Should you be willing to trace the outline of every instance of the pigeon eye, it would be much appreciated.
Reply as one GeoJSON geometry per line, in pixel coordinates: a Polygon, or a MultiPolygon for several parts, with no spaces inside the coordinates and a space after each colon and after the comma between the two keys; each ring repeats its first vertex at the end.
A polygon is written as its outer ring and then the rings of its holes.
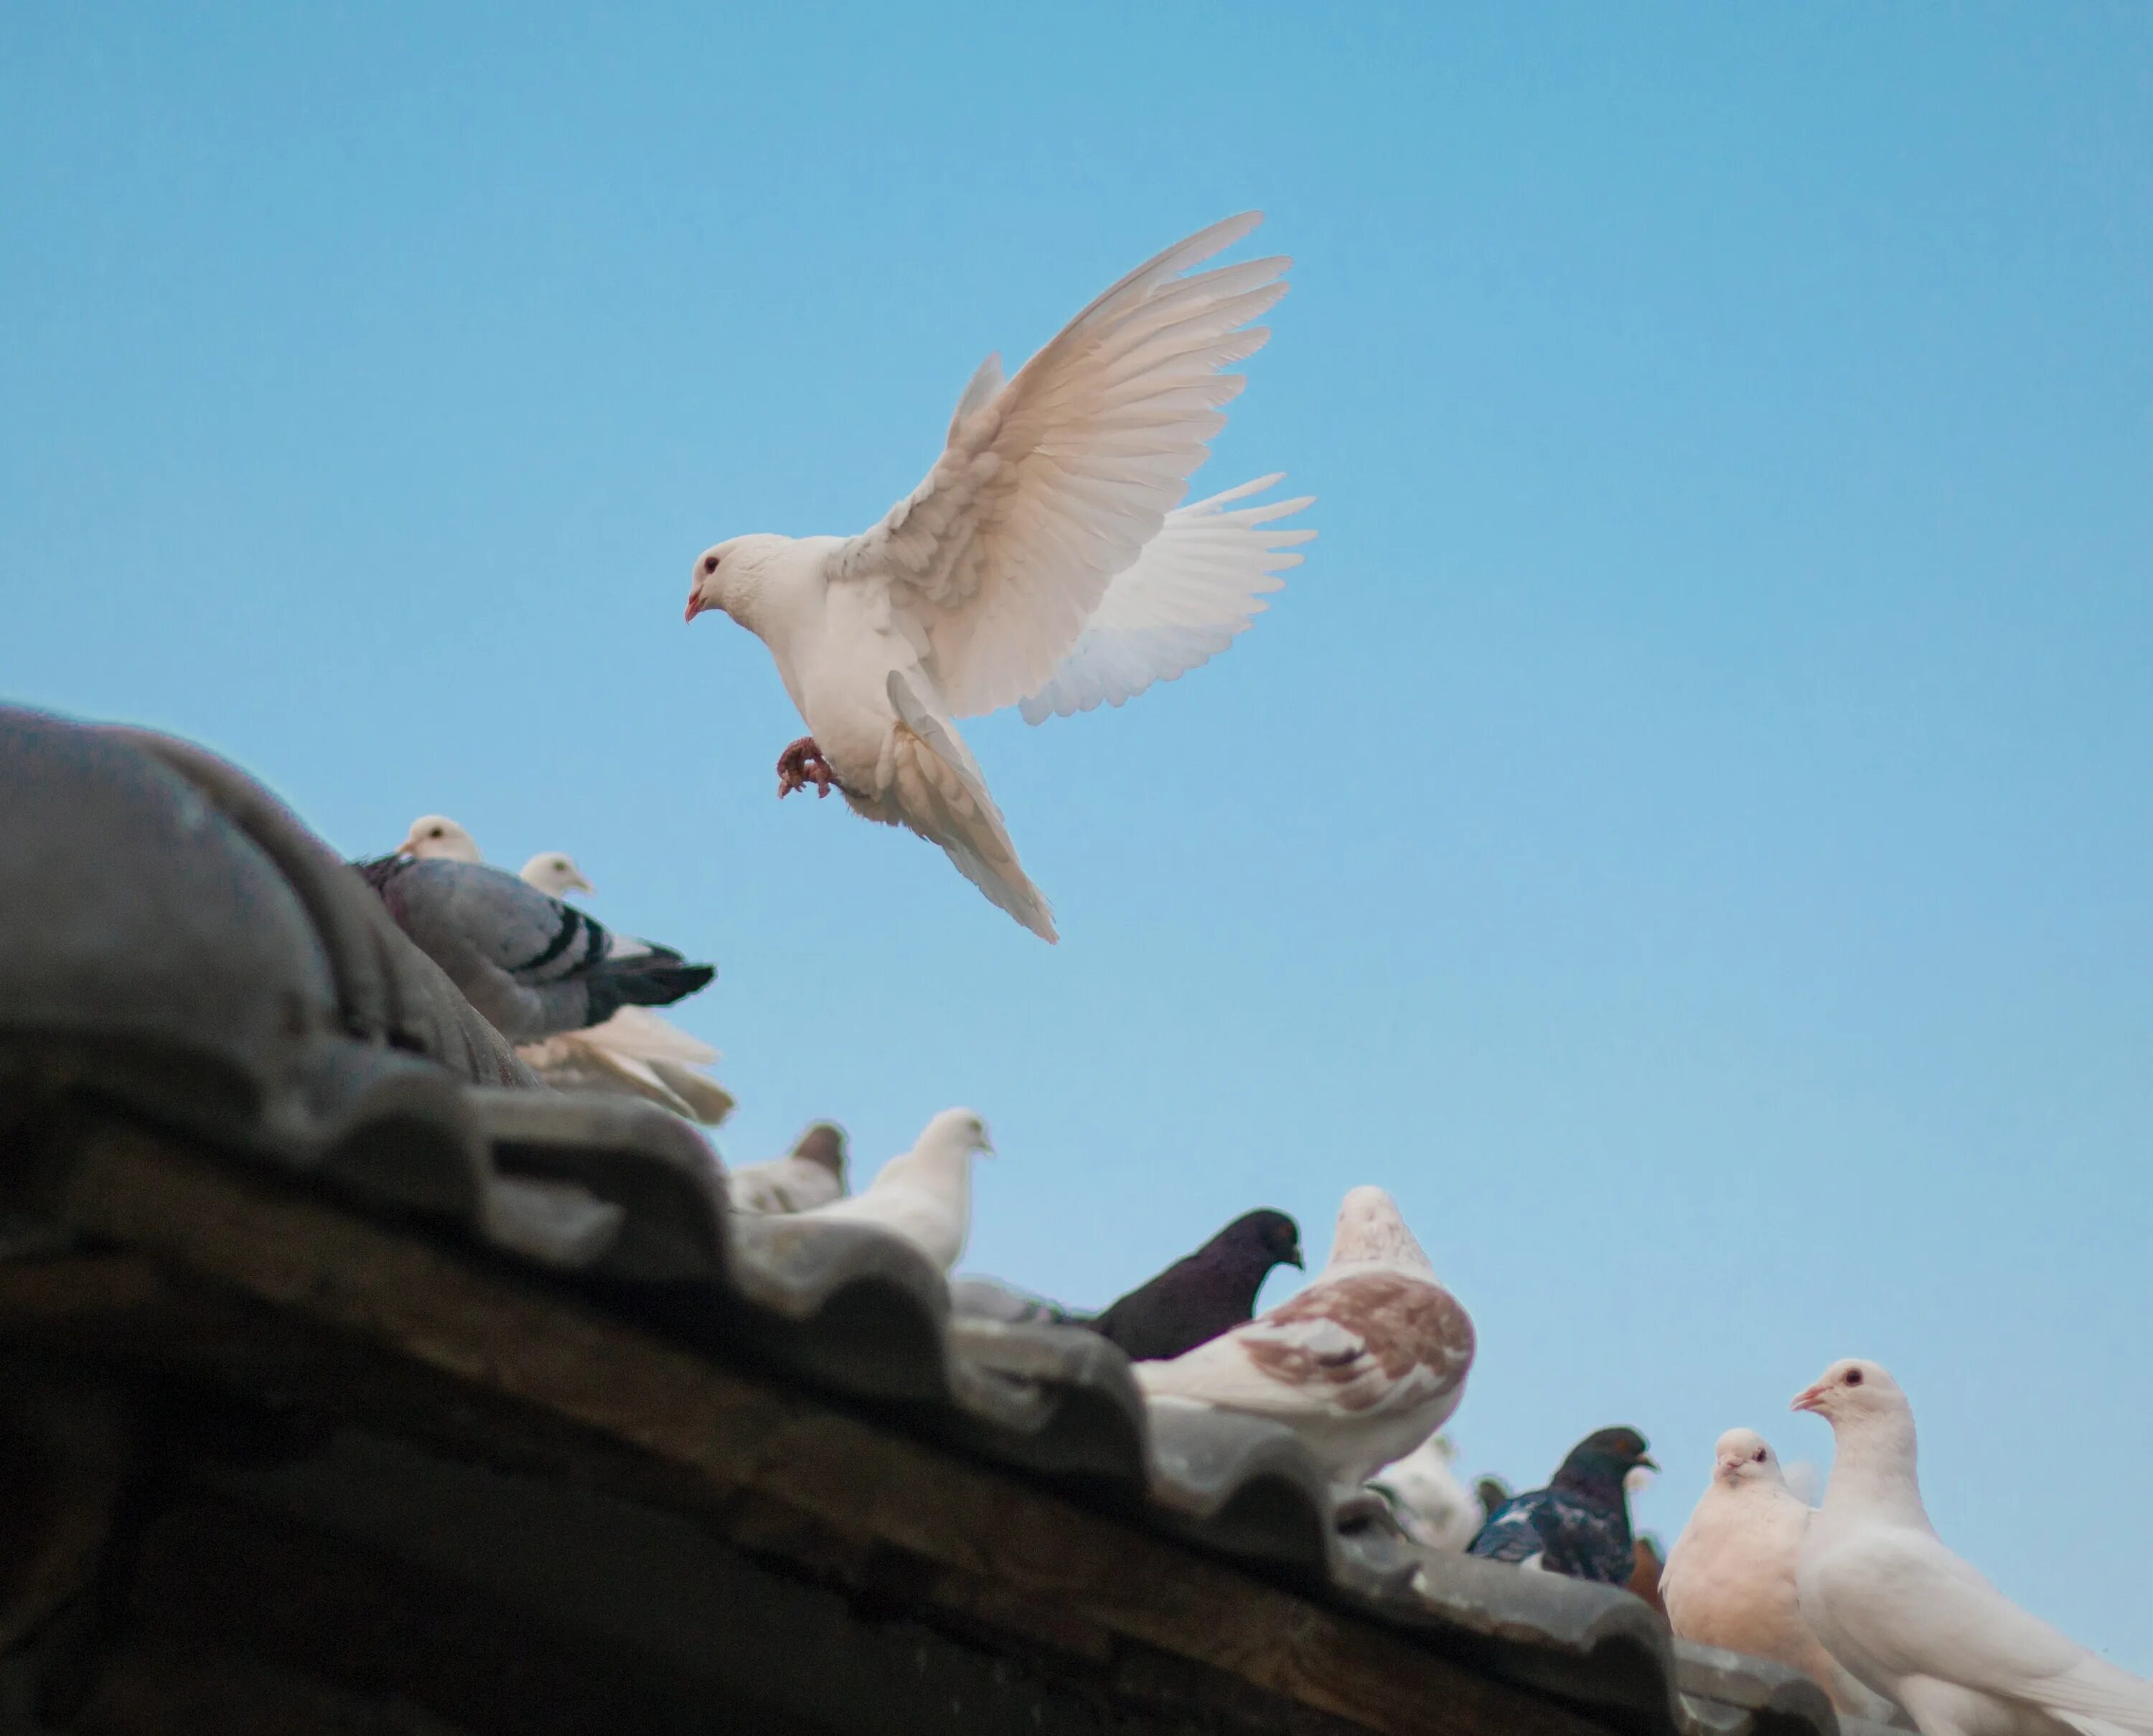
{"type": "Polygon", "coordinates": [[[1861,1371],[1858,1369],[1848,1370],[1845,1378],[1845,1383],[1850,1387],[1862,1385],[1863,1377],[1861,1371]]]}
{"type": "Polygon", "coordinates": [[[703,572],[706,576],[715,573],[720,563],[718,556],[707,556],[703,562],[703,572]]]}
{"type": "Polygon", "coordinates": [[[1754,1463],[1763,1463],[1765,1458],[1765,1453],[1760,1448],[1751,1455],[1754,1463]]]}

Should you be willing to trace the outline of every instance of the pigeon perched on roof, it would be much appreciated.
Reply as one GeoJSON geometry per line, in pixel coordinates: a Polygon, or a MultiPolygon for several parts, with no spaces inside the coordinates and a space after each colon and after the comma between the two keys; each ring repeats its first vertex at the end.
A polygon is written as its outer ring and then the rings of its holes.
{"type": "Polygon", "coordinates": [[[1456,1449],[1446,1435],[1433,1434],[1412,1452],[1380,1469],[1366,1486],[1383,1498],[1406,1536],[1427,1548],[1453,1553],[1463,1551],[1480,1529],[1484,1516],[1479,1499],[1455,1473],[1456,1449]]]}
{"type": "Polygon", "coordinates": [[[970,1109],[951,1108],[933,1117],[910,1150],[889,1159],[863,1192],[797,1214],[803,1221],[842,1221],[869,1224],[906,1239],[945,1274],[960,1258],[970,1235],[971,1160],[975,1153],[993,1154],[994,1148],[983,1119],[970,1109]]]}
{"type": "MultiPolygon", "coordinates": [[[[705,1071],[719,1060],[719,1051],[644,1007],[623,1006],[603,1021],[586,1030],[564,1032],[518,1047],[518,1056],[557,1088],[614,1092],[638,1096],[689,1119],[715,1126],[722,1123],[735,1106],[734,1097],[705,1071]]],[[[445,816],[430,813],[413,822],[398,853],[418,858],[476,863],[484,860],[476,840],[466,828],[445,816]]],[[[556,899],[573,889],[592,893],[592,885],[567,852],[537,853],[526,863],[518,878],[556,899]]]]}
{"type": "Polygon", "coordinates": [[[1906,1395],[1886,1371],[1871,1361],[1840,1360],[1794,1400],[1793,1408],[1823,1416],[1834,1429],[1836,1452],[1825,1500],[1805,1530],[1796,1574],[1800,1612],[1835,1658],[1866,1687],[1901,1704],[1924,1736],[2054,1736],[2061,1730],[2091,1736],[2153,1732],[2153,1684],[2109,1662],[2012,1602],[1938,1538],[1918,1489],[1915,1421],[1906,1395]]]}
{"type": "Polygon", "coordinates": [[[1840,1713],[1888,1723],[1894,1709],[1839,1667],[1799,1612],[1796,1582],[1797,1565],[1813,1513],[1789,1488],[1774,1449],[1755,1431],[1737,1427],[1718,1438],[1713,1477],[1668,1555],[1659,1584],[1663,1604],[1676,1637],[1776,1662],[1808,1674],[1831,1697],[1840,1713]]]}
{"type": "Polygon", "coordinates": [[[1303,1265],[1298,1229],[1292,1217],[1275,1210],[1259,1209],[1235,1219],[1193,1252],[1116,1301],[1087,1325],[1121,1347],[1134,1361],[1167,1359],[1181,1354],[1250,1319],[1257,1294],[1270,1272],[1279,1264],[1303,1265]]]}
{"type": "Polygon", "coordinates": [[[1255,1318],[1170,1361],[1137,1362],[1133,1372],[1150,1402],[1191,1403],[1266,1418],[1291,1428],[1332,1482],[1356,1494],[1369,1475],[1423,1441],[1450,1417],[1462,1397],[1476,1341],[1469,1316],[1442,1285],[1386,1191],[1365,1185],[1351,1190],[1341,1203],[1328,1264],[1305,1289],[1255,1318]]]}
{"type": "Polygon", "coordinates": [[[802,1212],[842,1199],[847,1191],[847,1135],[837,1124],[822,1121],[807,1127],[786,1155],[765,1163],[729,1168],[726,1173],[726,1200],[731,1210],[753,1215],[776,1215],[802,1212]]]}
{"type": "Polygon", "coordinates": [[[472,834],[461,825],[443,815],[428,814],[413,821],[404,840],[394,853],[426,859],[442,859],[480,864],[485,859],[472,834]]]}
{"type": "Polygon", "coordinates": [[[1653,1469],[1643,1436],[1628,1427],[1599,1430],[1573,1448],[1548,1487],[1515,1495],[1490,1516],[1469,1547],[1470,1554],[1606,1584],[1625,1585],[1631,1576],[1636,1560],[1624,1479],[1634,1468],[1653,1469]]]}
{"type": "Polygon", "coordinates": [[[481,864],[398,855],[354,865],[406,934],[441,968],[477,1011],[513,1042],[524,1043],[600,1023],[624,1005],[668,1005],[705,986],[715,974],[715,965],[688,963],[677,951],[614,935],[585,914],[535,890],[512,874],[481,864]]]}
{"type": "Polygon", "coordinates": [[[1157,256],[1097,298],[1007,382],[990,356],[965,390],[929,475],[875,527],[853,537],[746,534],[715,544],[696,559],[685,618],[718,609],[764,640],[809,731],[778,758],[780,797],[812,782],[822,796],[834,785],[861,816],[911,829],[939,845],[989,899],[1046,940],[1056,939],[1047,901],[1026,874],[981,772],[951,720],[1024,702],[1028,720],[1123,700],[1205,661],[1244,630],[1311,532],[1270,528],[1308,500],[1248,504],[1275,476],[1183,507],[1188,483],[1244,381],[1221,371],[1260,349],[1269,333],[1252,323],[1285,293],[1285,259],[1267,259],[1183,275],[1250,233],[1261,218],[1253,212],[1219,222],[1157,256]]]}

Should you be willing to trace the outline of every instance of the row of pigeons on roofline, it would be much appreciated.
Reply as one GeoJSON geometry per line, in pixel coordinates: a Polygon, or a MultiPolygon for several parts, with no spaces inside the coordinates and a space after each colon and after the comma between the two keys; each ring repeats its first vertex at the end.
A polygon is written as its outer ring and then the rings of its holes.
{"type": "MultiPolygon", "coordinates": [[[[934,842],[990,901],[1049,942],[1056,929],[954,720],[1018,704],[1030,723],[1124,701],[1209,660],[1250,625],[1314,532],[1279,527],[1311,501],[1265,499],[1276,475],[1183,504],[1242,379],[1225,372],[1268,340],[1257,321],[1285,292],[1282,257],[1194,271],[1257,227],[1250,213],[1211,227],[1143,265],[1092,302],[1010,379],[991,356],[964,390],[928,476],[874,527],[856,537],[735,536],[695,558],[685,618],[720,612],[763,641],[809,731],[778,756],[779,797],[807,787],[934,842]]],[[[1805,1668],[1849,1709],[1901,1710],[1927,1736],[2153,1736],[2153,1690],[2013,1606],[1937,1539],[1919,1499],[1911,1414],[1897,1386],[1874,1363],[1845,1362],[1797,1399],[1834,1426],[1838,1468],[1819,1509],[1792,1494],[1763,1438],[1738,1429],[1721,1439],[1713,1482],[1667,1560],[1659,1590],[1676,1632],[1805,1668]]],[[[1255,1213],[1087,1324],[1130,1350],[1148,1403],[1239,1411],[1289,1426],[1351,1501],[1372,1488],[1415,1538],[1544,1570],[1621,1584],[1638,1573],[1624,1479],[1649,1464],[1641,1435],[1602,1429],[1575,1448],[1549,1484],[1479,1512],[1455,1482],[1437,1432],[1458,1405],[1474,1353],[1473,1328],[1380,1189],[1361,1188],[1341,1204],[1330,1264],[1304,1291],[1252,1319],[1256,1290],[1291,1221],[1255,1213]]],[[[707,1071],[716,1055],[654,1012],[708,984],[715,967],[609,930],[559,895],[589,888],[567,858],[541,856],[519,876],[486,866],[467,834],[433,816],[393,855],[358,866],[396,919],[532,1064],[555,1082],[627,1089],[712,1123],[730,1104],[707,1071]]],[[[819,1126],[787,1157],[730,1174],[733,1209],[850,1218],[905,1237],[947,1272],[967,1238],[970,1156],[988,1146],[980,1117],[949,1110],[858,1196],[845,1194],[842,1136],[819,1126]]],[[[959,1280],[960,1307],[1060,1312],[998,1287],[959,1280]]]]}

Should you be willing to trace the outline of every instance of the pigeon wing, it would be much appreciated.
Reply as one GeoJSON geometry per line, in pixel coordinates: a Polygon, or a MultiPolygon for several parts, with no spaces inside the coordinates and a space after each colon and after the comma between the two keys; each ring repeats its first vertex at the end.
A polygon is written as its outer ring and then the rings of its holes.
{"type": "Polygon", "coordinates": [[[1285,260],[1272,258],[1182,275],[1251,232],[1261,218],[1251,212],[1219,222],[1163,252],[1111,288],[1073,319],[1005,384],[992,359],[975,377],[956,409],[943,451],[923,482],[873,527],[831,552],[829,580],[881,586],[926,642],[933,675],[954,717],[991,711],[1038,690],[1076,644],[1116,575],[1129,568],[1179,503],[1243,379],[1221,371],[1260,349],[1269,332],[1253,324],[1285,292],[1285,260]]]}
{"type": "Polygon", "coordinates": [[[2109,1736],[2113,1731],[2153,1732],[2153,1685],[2105,1661],[2015,1604],[1930,1533],[1896,1526],[1876,1528],[1832,1550],[1830,1596],[1835,1626],[1855,1629],[1866,1657],[1886,1677],[1929,1675],[2006,1698],[2038,1706],[2090,1736],[2109,1736]]]}
{"type": "Polygon", "coordinates": [[[1551,1490],[1533,1511],[1533,1522],[1545,1546],[1545,1565],[1553,1571],[1603,1583],[1622,1583],[1630,1578],[1635,1561],[1629,1529],[1623,1517],[1551,1490]]]}
{"type": "Polygon", "coordinates": [[[1544,1553],[1547,1544],[1535,1520],[1536,1509],[1544,1501],[1546,1491],[1535,1491],[1513,1498],[1496,1509],[1468,1546],[1468,1554],[1518,1565],[1544,1553]]]}
{"type": "Polygon", "coordinates": [[[1172,680],[1224,649],[1267,605],[1260,598],[1285,584],[1277,575],[1302,562],[1292,547],[1316,536],[1311,528],[1269,530],[1268,526],[1314,503],[1312,496],[1241,507],[1229,505],[1275,486],[1283,477],[1274,474],[1168,513],[1158,534],[1143,547],[1134,563],[1114,577],[1078,641],[1042,687],[1022,701],[1022,715],[1032,724],[1107,705],[1118,706],[1160,680],[1172,680]]]}
{"type": "Polygon", "coordinates": [[[1168,1362],[1140,1364],[1138,1376],[1148,1388],[1229,1407],[1261,1410],[1304,1409],[1363,1415],[1412,1408],[1458,1388],[1473,1354],[1473,1328],[1463,1308],[1439,1286],[1409,1274],[1378,1269],[1321,1280],[1266,1314],[1168,1362]]]}

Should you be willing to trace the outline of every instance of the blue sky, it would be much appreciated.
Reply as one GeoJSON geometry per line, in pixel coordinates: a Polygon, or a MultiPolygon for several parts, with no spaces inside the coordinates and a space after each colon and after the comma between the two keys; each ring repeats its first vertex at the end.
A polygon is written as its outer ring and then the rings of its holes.
{"type": "Polygon", "coordinates": [[[380,851],[422,810],[453,813],[500,859],[573,850],[608,918],[723,965],[682,1022],[719,1045],[741,1105],[725,1148],[761,1158],[816,1114],[845,1120],[869,1169],[941,1106],[969,1102],[994,1123],[970,1264],[1083,1304],[1103,1302],[1248,1206],[1292,1209],[1317,1249],[1346,1186],[1389,1186],[1480,1327],[1481,1357],[1453,1430],[1469,1466],[1535,1482],[1591,1428],[1635,1423],[1668,1468],[1641,1516],[1671,1538],[1728,1425],[1761,1427],[1790,1460],[1827,1456],[1826,1430],[1784,1405],[1833,1357],[1873,1355],[1913,1394],[1939,1526],[2010,1593],[2130,1667],[2153,1672],[2153,1514],[2123,1499],[2150,1434],[2153,685],[2153,15],[2137,7],[983,8],[64,7],[0,12],[0,692],[37,705],[168,726],[239,758],[349,853],[380,851]],[[929,847],[774,790],[771,762],[798,727],[761,648],[719,619],[679,620],[691,558],[725,535],[864,528],[925,471],[959,388],[990,349],[1017,362],[1108,281],[1182,233],[1253,206],[1295,280],[1202,487],[1279,468],[1320,498],[1309,564],[1229,656],[1116,712],[967,729],[1066,937],[1050,949],[985,904],[929,847]]]}

